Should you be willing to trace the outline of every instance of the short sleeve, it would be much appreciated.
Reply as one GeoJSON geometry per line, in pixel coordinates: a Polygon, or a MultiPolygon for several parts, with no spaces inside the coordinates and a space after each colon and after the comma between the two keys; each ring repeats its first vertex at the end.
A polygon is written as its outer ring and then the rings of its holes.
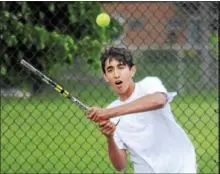
{"type": "Polygon", "coordinates": [[[164,86],[162,82],[159,78],[155,77],[147,77],[145,78],[141,81],[139,83],[140,87],[145,94],[151,94],[157,92],[162,92],[166,94],[167,94],[167,90],[164,86]]]}

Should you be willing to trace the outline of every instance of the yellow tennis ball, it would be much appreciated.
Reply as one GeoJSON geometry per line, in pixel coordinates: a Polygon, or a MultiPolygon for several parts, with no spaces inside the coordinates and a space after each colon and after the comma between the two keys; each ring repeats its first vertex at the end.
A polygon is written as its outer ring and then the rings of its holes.
{"type": "Polygon", "coordinates": [[[98,15],[96,19],[96,23],[101,27],[105,27],[109,25],[110,23],[110,19],[109,15],[105,13],[102,13],[98,15]]]}

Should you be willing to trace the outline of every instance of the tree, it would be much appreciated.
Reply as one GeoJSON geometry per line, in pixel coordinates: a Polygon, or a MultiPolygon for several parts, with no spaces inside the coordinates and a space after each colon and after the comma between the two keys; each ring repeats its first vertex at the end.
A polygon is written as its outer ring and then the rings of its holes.
{"type": "Polygon", "coordinates": [[[1,33],[0,37],[1,45],[1,75],[3,76],[3,80],[11,84],[16,84],[21,82],[17,75],[14,79],[14,74],[20,72],[21,68],[18,62],[23,58],[35,65],[40,70],[50,69],[56,62],[61,62],[69,64],[73,64],[76,56],[84,59],[95,68],[97,68],[98,58],[104,42],[110,43],[112,36],[116,35],[120,32],[121,28],[116,20],[112,19],[110,26],[104,29],[96,25],[95,20],[97,15],[103,10],[100,2],[80,2],[75,2],[0,2],[0,29],[1,33]]]}

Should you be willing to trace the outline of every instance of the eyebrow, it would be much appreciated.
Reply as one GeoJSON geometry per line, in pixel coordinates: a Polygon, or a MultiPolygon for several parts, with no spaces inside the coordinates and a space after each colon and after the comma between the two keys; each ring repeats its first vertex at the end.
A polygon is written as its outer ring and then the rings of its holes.
{"type": "MultiPolygon", "coordinates": [[[[121,61],[118,65],[117,63],[117,67],[123,66],[127,66],[122,62],[121,61]]],[[[113,66],[111,65],[106,68],[108,70],[113,69],[113,66]]]]}

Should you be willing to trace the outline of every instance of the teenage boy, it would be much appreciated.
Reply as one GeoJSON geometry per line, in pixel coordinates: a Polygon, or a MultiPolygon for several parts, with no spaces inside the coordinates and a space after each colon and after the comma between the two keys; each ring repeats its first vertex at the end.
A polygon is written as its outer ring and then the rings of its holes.
{"type": "Polygon", "coordinates": [[[119,171],[123,171],[126,166],[126,152],[130,153],[131,158],[134,168],[134,173],[196,173],[196,156],[194,148],[190,140],[185,132],[175,120],[170,107],[170,103],[174,97],[171,92],[169,94],[159,78],[155,77],[146,77],[138,83],[136,83],[132,80],[136,70],[131,53],[126,48],[108,47],[101,56],[101,62],[104,78],[111,86],[114,92],[118,95],[118,99],[112,102],[106,109],[94,107],[89,108],[87,114],[88,118],[99,123],[100,131],[106,136],[108,145],[108,152],[110,160],[115,168],[119,171]]]}

